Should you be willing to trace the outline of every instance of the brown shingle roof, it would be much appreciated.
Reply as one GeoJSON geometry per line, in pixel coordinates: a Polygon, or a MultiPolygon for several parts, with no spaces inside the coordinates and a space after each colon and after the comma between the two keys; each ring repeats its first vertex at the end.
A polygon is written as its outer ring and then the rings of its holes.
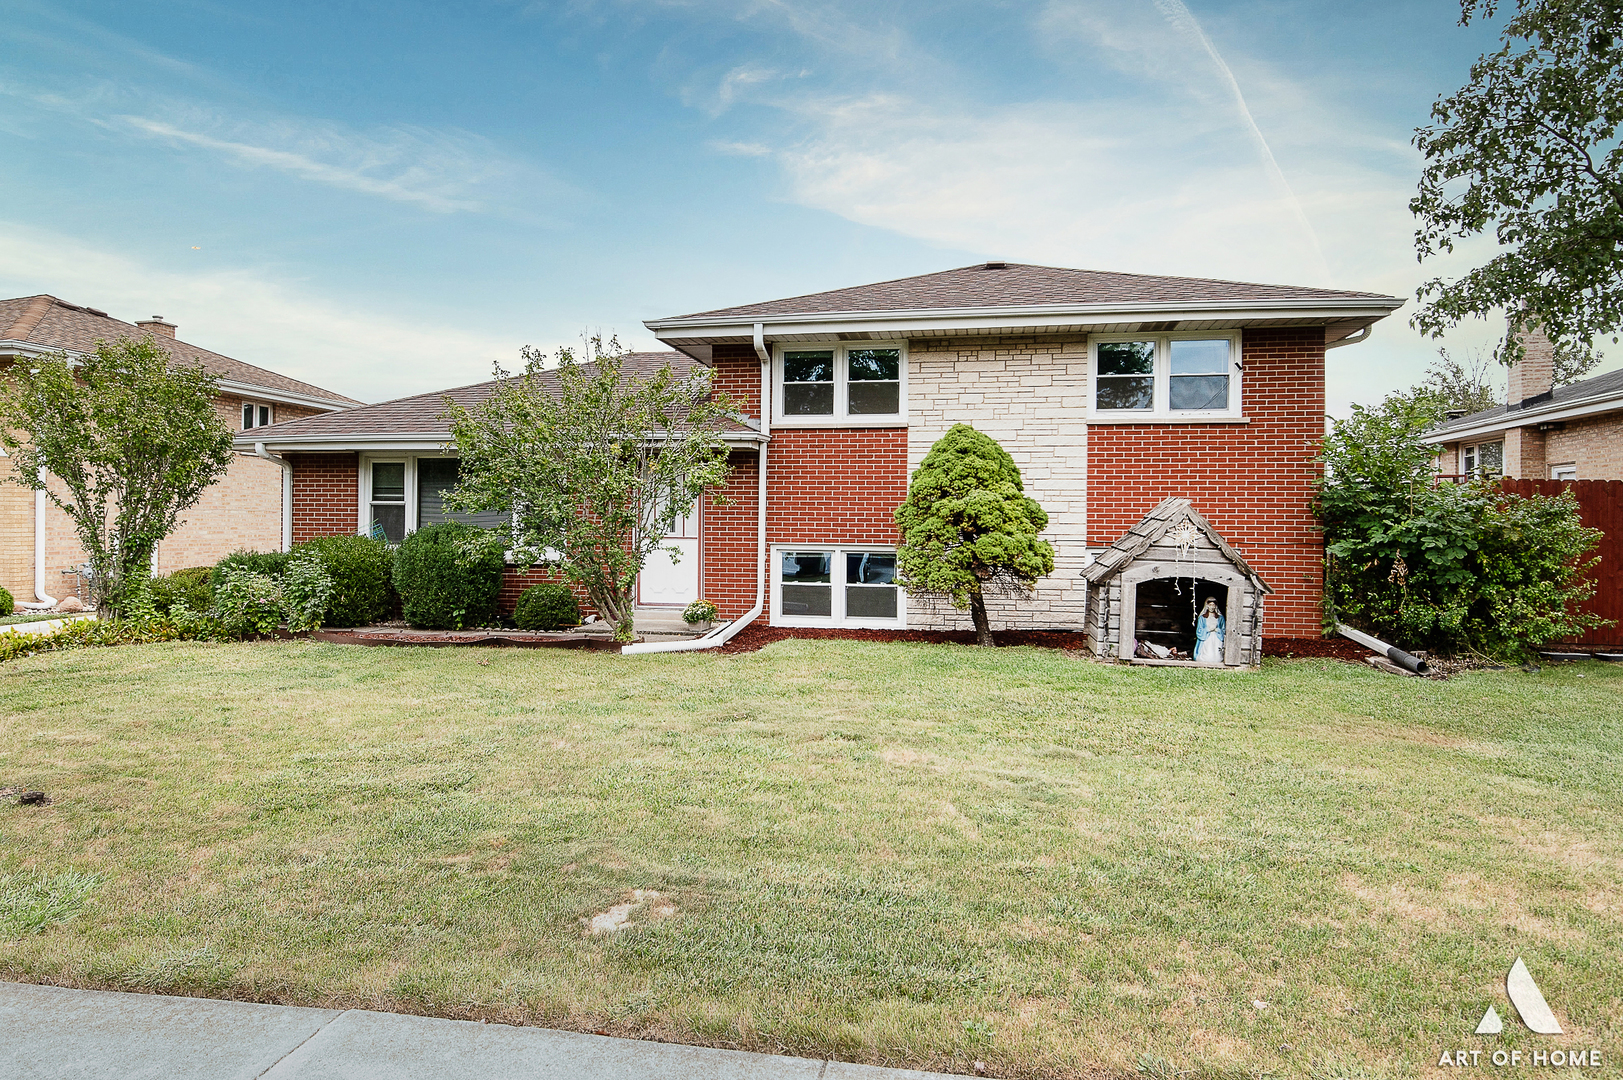
{"type": "MultiPolygon", "coordinates": [[[[111,317],[104,311],[72,304],[44,294],[35,296],[0,300],[0,340],[23,341],[49,349],[82,353],[92,350],[98,342],[147,335],[147,330],[111,317]]],[[[184,342],[160,336],[155,339],[177,362],[195,364],[225,380],[273,391],[281,391],[343,403],[361,404],[354,399],[184,342]]]]}
{"type": "Polygon", "coordinates": [[[1008,307],[1027,307],[1127,303],[1167,303],[1215,301],[1394,299],[1380,294],[1291,286],[1060,268],[1025,264],[980,264],[934,273],[670,318],[677,319],[1008,307]]]}
{"type": "MultiPolygon", "coordinates": [[[[450,431],[444,415],[446,397],[465,407],[474,407],[490,396],[497,384],[495,380],[460,387],[410,396],[353,409],[295,420],[253,429],[240,438],[270,443],[283,439],[322,437],[341,442],[346,436],[445,436],[450,431]]],[[[702,367],[697,361],[679,352],[623,353],[623,370],[634,376],[651,375],[668,364],[677,375],[684,375],[702,367]]],[[[541,376],[545,384],[555,388],[557,379],[549,371],[541,376]]]]}

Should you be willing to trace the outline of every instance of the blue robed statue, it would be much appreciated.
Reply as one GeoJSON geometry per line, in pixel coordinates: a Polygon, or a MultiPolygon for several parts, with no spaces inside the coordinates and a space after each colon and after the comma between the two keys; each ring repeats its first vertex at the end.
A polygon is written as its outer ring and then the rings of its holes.
{"type": "Polygon", "coordinates": [[[1194,658],[1195,662],[1219,664],[1224,663],[1225,618],[1218,608],[1215,598],[1208,597],[1195,622],[1196,636],[1196,647],[1194,658]]]}

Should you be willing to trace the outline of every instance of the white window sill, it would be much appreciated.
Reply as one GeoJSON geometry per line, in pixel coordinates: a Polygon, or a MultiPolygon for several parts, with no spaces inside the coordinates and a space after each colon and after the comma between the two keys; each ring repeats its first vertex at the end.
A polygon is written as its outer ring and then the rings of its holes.
{"type": "Polygon", "coordinates": [[[866,629],[900,630],[905,628],[905,619],[883,620],[847,620],[841,621],[830,618],[791,618],[782,616],[769,620],[769,625],[776,627],[795,628],[866,629]]]}
{"type": "Polygon", "coordinates": [[[799,416],[787,418],[774,418],[772,424],[774,428],[905,428],[909,426],[907,418],[903,416],[892,415],[861,418],[823,418],[799,416]]]}
{"type": "Polygon", "coordinates": [[[1224,415],[1201,416],[1184,414],[1171,415],[1146,412],[1130,415],[1113,413],[1089,415],[1085,417],[1085,422],[1090,425],[1123,424],[1237,424],[1242,425],[1249,424],[1250,420],[1247,416],[1224,415]]]}

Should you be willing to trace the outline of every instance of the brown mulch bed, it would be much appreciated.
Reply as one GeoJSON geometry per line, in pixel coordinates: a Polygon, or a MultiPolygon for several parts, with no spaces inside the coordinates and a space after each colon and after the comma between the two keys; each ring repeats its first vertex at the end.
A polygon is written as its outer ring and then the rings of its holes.
{"type": "Polygon", "coordinates": [[[1370,651],[1354,642],[1341,637],[1315,638],[1263,637],[1263,656],[1286,659],[1335,659],[1358,664],[1363,664],[1370,651]]]}
{"type": "Polygon", "coordinates": [[[491,646],[498,647],[595,649],[617,651],[621,647],[603,634],[552,633],[499,629],[478,629],[458,631],[417,630],[393,625],[378,625],[370,627],[351,629],[320,630],[309,633],[312,640],[332,643],[371,646],[491,646]]]}

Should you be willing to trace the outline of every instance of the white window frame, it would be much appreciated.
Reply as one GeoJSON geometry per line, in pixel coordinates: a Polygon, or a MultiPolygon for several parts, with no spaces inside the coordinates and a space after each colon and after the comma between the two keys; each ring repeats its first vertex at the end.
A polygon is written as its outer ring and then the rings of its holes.
{"type": "Polygon", "coordinates": [[[1470,444],[1462,444],[1460,448],[1460,474],[1467,477],[1479,474],[1480,447],[1490,445],[1498,445],[1500,449],[1500,467],[1491,473],[1481,472],[1482,476],[1503,476],[1504,448],[1504,437],[1485,440],[1470,444]]]}
{"type": "Polygon", "coordinates": [[[1552,480],[1561,481],[1576,482],[1578,478],[1577,473],[1577,466],[1575,462],[1550,465],[1550,476],[1552,480]]]}
{"type": "Polygon", "coordinates": [[[1095,422],[1218,421],[1243,419],[1243,376],[1242,337],[1240,331],[1182,331],[1172,332],[1105,334],[1089,336],[1089,419],[1095,422]],[[1171,410],[1170,405],[1171,373],[1171,342],[1176,340],[1225,340],[1229,342],[1229,383],[1228,408],[1221,410],[1171,410]],[[1151,409],[1142,410],[1102,409],[1098,406],[1097,395],[1100,379],[1098,368],[1098,345],[1104,342],[1154,341],[1156,353],[1153,368],[1154,386],[1151,409]]]}
{"type": "Polygon", "coordinates": [[[380,463],[404,463],[404,476],[405,532],[407,536],[417,528],[416,467],[417,455],[401,453],[379,453],[372,455],[361,455],[359,471],[359,499],[357,529],[358,535],[369,536],[372,519],[372,465],[380,463]]]}
{"type": "Polygon", "coordinates": [[[783,427],[906,427],[908,411],[908,354],[906,340],[884,341],[822,341],[775,343],[773,349],[773,425],[783,427]],[[848,414],[848,354],[850,350],[895,349],[899,354],[899,412],[892,414],[848,414]],[[826,416],[786,415],[784,411],[784,356],[786,352],[819,351],[832,350],[835,358],[834,413],[826,416]]]}
{"type": "Polygon", "coordinates": [[[260,409],[269,410],[269,419],[263,423],[244,424],[242,430],[251,430],[258,427],[269,426],[276,423],[275,408],[274,403],[254,401],[245,398],[241,402],[243,411],[253,409],[252,418],[257,421],[260,409]]]}
{"type": "Polygon", "coordinates": [[[896,547],[883,545],[814,543],[794,544],[774,544],[771,549],[771,586],[770,625],[789,627],[829,627],[885,629],[905,629],[907,618],[907,595],[900,585],[896,586],[898,616],[894,619],[874,619],[848,618],[845,612],[845,555],[866,553],[895,554],[896,547]],[[784,616],[782,609],[782,556],[788,552],[829,552],[833,555],[830,586],[832,591],[831,616],[784,616]]]}

